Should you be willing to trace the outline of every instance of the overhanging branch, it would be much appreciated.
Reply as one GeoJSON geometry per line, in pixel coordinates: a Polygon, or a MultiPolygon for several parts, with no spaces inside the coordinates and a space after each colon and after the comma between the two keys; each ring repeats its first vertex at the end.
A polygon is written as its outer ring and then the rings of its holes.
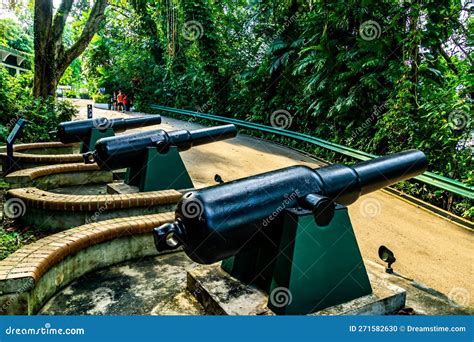
{"type": "Polygon", "coordinates": [[[98,31],[100,24],[104,17],[105,9],[107,5],[108,0],[96,0],[93,6],[89,17],[85,25],[81,35],[75,43],[65,52],[59,67],[60,74],[62,74],[69,64],[76,58],[81,55],[86,48],[96,32],[98,31]]]}
{"type": "Polygon", "coordinates": [[[53,40],[55,41],[62,40],[60,39],[63,33],[67,18],[68,17],[72,7],[74,0],[62,0],[62,1],[58,10],[54,18],[53,27],[52,26],[53,40]]]}
{"type": "Polygon", "coordinates": [[[452,61],[451,58],[442,47],[440,43],[437,47],[437,49],[442,57],[444,58],[449,68],[457,75],[459,74],[459,72],[457,68],[452,61]]]}

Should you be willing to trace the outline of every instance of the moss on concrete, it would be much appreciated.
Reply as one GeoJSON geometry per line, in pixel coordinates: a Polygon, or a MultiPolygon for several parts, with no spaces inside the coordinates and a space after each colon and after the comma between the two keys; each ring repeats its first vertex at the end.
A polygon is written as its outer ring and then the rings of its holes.
{"type": "Polygon", "coordinates": [[[0,314],[31,315],[37,313],[46,302],[50,298],[61,289],[76,279],[92,271],[132,259],[153,256],[158,254],[154,245],[152,233],[123,237],[92,246],[67,257],[47,271],[36,284],[31,284],[31,278],[22,278],[14,280],[9,280],[1,282],[0,287],[0,314]]]}

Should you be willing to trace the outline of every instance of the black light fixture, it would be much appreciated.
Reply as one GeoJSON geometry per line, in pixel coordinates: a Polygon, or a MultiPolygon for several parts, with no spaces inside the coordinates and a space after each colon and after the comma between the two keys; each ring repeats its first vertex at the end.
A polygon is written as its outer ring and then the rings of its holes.
{"type": "Polygon", "coordinates": [[[396,259],[393,252],[383,245],[381,246],[380,246],[378,251],[379,257],[380,259],[388,264],[386,270],[386,272],[392,274],[393,270],[391,266],[396,260],[396,259]]]}
{"type": "Polygon", "coordinates": [[[221,184],[224,183],[224,182],[220,175],[219,174],[215,174],[214,179],[217,183],[221,184]]]}

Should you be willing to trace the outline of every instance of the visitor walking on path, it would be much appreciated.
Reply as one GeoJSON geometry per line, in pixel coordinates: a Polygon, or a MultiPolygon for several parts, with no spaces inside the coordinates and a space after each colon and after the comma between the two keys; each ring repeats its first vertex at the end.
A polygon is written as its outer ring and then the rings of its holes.
{"type": "Polygon", "coordinates": [[[127,113],[129,110],[129,106],[128,102],[129,103],[128,97],[125,93],[123,96],[123,101],[124,109],[127,113]]]}
{"type": "Polygon", "coordinates": [[[116,92],[114,92],[112,98],[112,108],[113,110],[117,110],[117,97],[116,92]]]}
{"type": "Polygon", "coordinates": [[[114,105],[115,107],[114,100],[115,102],[114,98],[114,95],[112,95],[109,100],[108,103],[108,109],[110,110],[114,110],[114,105]]]}
{"type": "Polygon", "coordinates": [[[123,102],[123,95],[121,91],[118,92],[117,101],[117,110],[122,112],[124,111],[123,102]]]}

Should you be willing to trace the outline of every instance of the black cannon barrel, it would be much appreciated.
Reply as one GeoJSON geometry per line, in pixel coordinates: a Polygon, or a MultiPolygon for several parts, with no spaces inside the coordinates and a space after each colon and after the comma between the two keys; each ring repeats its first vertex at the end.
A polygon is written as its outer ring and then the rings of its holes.
{"type": "Polygon", "coordinates": [[[187,150],[191,147],[222,140],[228,139],[236,136],[237,132],[235,125],[224,125],[220,126],[200,129],[192,131],[184,130],[179,130],[167,132],[162,129],[121,135],[113,137],[103,138],[98,140],[95,146],[95,151],[83,154],[86,163],[92,163],[96,162],[101,169],[112,170],[138,165],[144,161],[148,147],[156,147],[160,153],[166,153],[171,146],[176,146],[180,152],[187,150]]]}
{"type": "Polygon", "coordinates": [[[214,142],[215,141],[222,140],[235,137],[237,132],[235,125],[230,124],[215,127],[199,129],[194,131],[182,130],[173,131],[168,133],[170,144],[179,147],[180,151],[191,148],[191,147],[214,142]]]}
{"type": "Polygon", "coordinates": [[[94,128],[105,131],[106,129],[110,128],[114,130],[114,132],[122,132],[128,129],[136,128],[159,124],[161,123],[161,116],[159,115],[133,118],[123,118],[109,119],[102,117],[92,119],[72,121],[60,123],[57,128],[57,136],[62,143],[72,143],[82,141],[89,137],[91,129],[94,128]]]}
{"type": "Polygon", "coordinates": [[[305,166],[294,166],[190,192],[184,195],[178,204],[175,215],[177,221],[160,226],[154,230],[155,245],[159,251],[170,250],[182,245],[188,256],[196,262],[207,264],[215,262],[234,255],[243,248],[251,245],[250,240],[261,233],[270,234],[282,217],[281,213],[287,208],[301,207],[313,210],[316,222],[321,221],[320,225],[325,225],[328,218],[334,210],[334,202],[345,205],[353,203],[362,195],[420,174],[427,169],[427,158],[421,151],[411,150],[348,166],[336,164],[314,170],[305,166]]]}

